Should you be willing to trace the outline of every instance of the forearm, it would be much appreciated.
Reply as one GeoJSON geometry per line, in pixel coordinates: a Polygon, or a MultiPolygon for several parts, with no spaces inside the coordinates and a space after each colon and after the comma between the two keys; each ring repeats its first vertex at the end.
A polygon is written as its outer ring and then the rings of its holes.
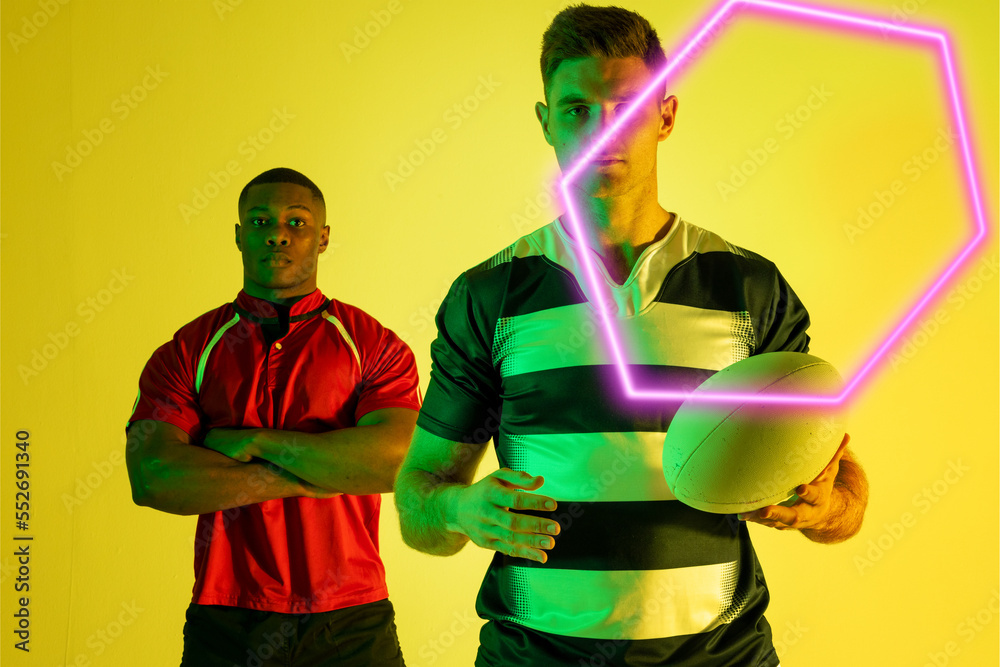
{"type": "Polygon", "coordinates": [[[828,544],[842,542],[854,536],[860,530],[868,500],[868,485],[866,476],[860,465],[851,460],[841,460],[830,498],[831,506],[827,521],[821,526],[801,530],[803,535],[815,542],[828,544]]]}
{"type": "Polygon", "coordinates": [[[199,446],[173,444],[152,449],[145,458],[129,468],[134,500],[137,504],[174,514],[187,515],[208,513],[279,498],[306,495],[307,488],[303,481],[281,468],[261,462],[243,463],[199,446]]]}
{"type": "Polygon", "coordinates": [[[457,494],[468,485],[443,480],[437,476],[422,470],[413,469],[409,470],[404,469],[397,478],[394,495],[403,541],[410,547],[429,554],[446,556],[459,552],[469,540],[467,536],[457,531],[457,494]]]}
{"type": "Polygon", "coordinates": [[[256,456],[281,467],[309,482],[323,488],[356,495],[389,492],[392,487],[392,478],[401,460],[379,450],[379,442],[369,427],[354,427],[318,434],[279,430],[259,429],[256,438],[258,445],[256,456]]]}
{"type": "Polygon", "coordinates": [[[265,429],[252,430],[254,442],[247,450],[255,456],[268,461],[321,488],[354,495],[361,495],[391,492],[396,474],[406,453],[416,417],[416,410],[391,408],[370,413],[362,417],[357,426],[318,433],[265,429]]]}

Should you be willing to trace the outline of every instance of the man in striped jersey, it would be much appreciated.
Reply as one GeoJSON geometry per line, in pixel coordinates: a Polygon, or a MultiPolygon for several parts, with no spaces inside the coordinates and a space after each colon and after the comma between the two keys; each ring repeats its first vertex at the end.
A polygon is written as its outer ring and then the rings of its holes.
{"type": "Polygon", "coordinates": [[[235,241],[243,260],[243,288],[234,300],[191,321],[155,352],[140,376],[140,390],[128,427],[127,465],[135,503],[169,513],[199,516],[195,541],[195,584],[185,623],[182,665],[340,665],[389,667],[403,665],[378,547],[379,493],[388,492],[411,435],[419,403],[417,367],[408,346],[361,309],[324,296],[317,286],[318,255],[328,246],[325,202],[319,187],[299,172],[285,168],[266,171],[249,182],[240,195],[235,241]]]}
{"type": "MultiPolygon", "coordinates": [[[[672,96],[646,101],[624,128],[587,165],[572,187],[586,238],[573,238],[563,217],[525,237],[457,278],[438,314],[431,381],[407,458],[397,479],[395,496],[405,542],[432,554],[453,554],[470,541],[496,552],[479,593],[476,610],[485,618],[476,665],[682,665],[778,665],[764,611],[769,595],[745,525],[739,517],[703,513],[678,503],[665,483],[661,465],[663,437],[678,404],[630,401],[623,396],[613,362],[596,327],[595,297],[578,261],[581,254],[591,253],[605,302],[613,304],[633,376],[648,384],[694,387],[713,372],[750,355],[779,350],[807,351],[809,315],[772,263],[662,209],[657,200],[656,149],[673,129],[678,100],[672,96]],[[501,470],[471,483],[488,440],[494,439],[501,470]]],[[[542,131],[564,172],[647,86],[666,61],[655,32],[644,18],[621,9],[578,5],[559,12],[543,37],[541,64],[546,102],[535,105],[542,131]]],[[[845,442],[823,475],[798,490],[802,500],[792,507],[770,507],[746,518],[780,528],[797,528],[811,539],[824,542],[844,540],[859,529],[867,485],[845,442]]]]}

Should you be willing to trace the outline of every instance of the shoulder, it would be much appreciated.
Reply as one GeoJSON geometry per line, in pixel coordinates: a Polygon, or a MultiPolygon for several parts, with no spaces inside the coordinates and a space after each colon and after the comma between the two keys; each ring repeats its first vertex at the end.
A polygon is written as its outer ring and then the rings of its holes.
{"type": "Polygon", "coordinates": [[[387,345],[400,346],[409,350],[408,345],[393,331],[384,325],[376,318],[361,308],[331,297],[329,303],[321,316],[341,332],[352,345],[356,345],[363,357],[365,350],[369,348],[382,349],[387,345]]]}
{"type": "Polygon", "coordinates": [[[230,303],[206,313],[187,323],[175,332],[172,338],[155,349],[145,364],[142,377],[153,383],[143,390],[147,393],[155,387],[157,391],[166,392],[184,386],[191,388],[196,387],[198,367],[202,359],[222,337],[224,333],[238,322],[238,316],[230,303]]]}
{"type": "Polygon", "coordinates": [[[537,274],[538,268],[546,261],[536,237],[546,228],[544,227],[529,235],[523,236],[493,255],[462,272],[452,283],[448,292],[439,307],[436,319],[439,343],[443,336],[449,340],[463,339],[465,348],[473,344],[469,341],[488,342],[492,339],[496,324],[512,293],[520,300],[527,292],[518,288],[525,278],[537,274]]]}
{"type": "Polygon", "coordinates": [[[719,253],[736,261],[748,264],[759,264],[763,266],[774,266],[773,262],[753,251],[730,242],[718,234],[678,218],[679,227],[678,234],[682,236],[684,245],[689,248],[691,252],[700,254],[719,253]]]}
{"type": "Polygon", "coordinates": [[[168,352],[182,356],[187,353],[198,354],[217,337],[239,322],[239,317],[231,303],[227,303],[195,318],[178,329],[174,334],[171,340],[160,346],[156,353],[168,352]]]}
{"type": "Polygon", "coordinates": [[[329,322],[341,325],[345,328],[352,331],[378,331],[387,330],[378,319],[359,307],[331,297],[321,316],[329,322]]]}
{"type": "Polygon", "coordinates": [[[552,222],[536,230],[519,238],[493,255],[462,273],[456,281],[456,285],[466,286],[478,293],[482,292],[495,297],[497,291],[508,287],[513,277],[556,269],[556,258],[567,252],[556,222],[552,222]]]}
{"type": "Polygon", "coordinates": [[[748,276],[764,278],[775,278],[778,273],[776,265],[770,260],[758,253],[730,242],[718,234],[678,218],[679,227],[677,233],[680,238],[676,240],[683,246],[685,252],[695,264],[704,264],[708,267],[721,265],[728,265],[748,276]]]}
{"type": "Polygon", "coordinates": [[[327,297],[329,301],[324,310],[323,314],[326,318],[332,316],[341,319],[356,321],[377,322],[375,318],[359,307],[339,300],[334,298],[327,297]]]}

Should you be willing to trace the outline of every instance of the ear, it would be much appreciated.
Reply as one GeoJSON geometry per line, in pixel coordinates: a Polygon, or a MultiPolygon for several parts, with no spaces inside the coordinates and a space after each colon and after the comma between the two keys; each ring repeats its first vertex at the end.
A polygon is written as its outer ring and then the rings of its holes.
{"type": "Polygon", "coordinates": [[[540,123],[546,142],[551,146],[555,146],[548,126],[549,116],[549,110],[547,106],[541,102],[536,102],[535,109],[536,117],[540,123]]]}
{"type": "Polygon", "coordinates": [[[676,97],[672,95],[661,101],[661,124],[658,135],[658,141],[664,141],[670,134],[674,126],[678,105],[678,101],[676,97]]]}
{"type": "Polygon", "coordinates": [[[235,242],[238,249],[242,252],[241,240],[240,237],[241,226],[238,222],[235,225],[235,242]]]}
{"type": "Polygon", "coordinates": [[[318,250],[319,253],[323,253],[327,249],[329,242],[329,229],[330,229],[328,225],[323,225],[325,226],[321,229],[318,250]]]}

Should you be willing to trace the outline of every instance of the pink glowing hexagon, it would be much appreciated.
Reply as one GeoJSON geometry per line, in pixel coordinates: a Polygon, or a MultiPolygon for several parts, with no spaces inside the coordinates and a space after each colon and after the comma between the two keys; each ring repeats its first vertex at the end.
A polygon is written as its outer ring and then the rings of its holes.
{"type": "Polygon", "coordinates": [[[987,228],[970,147],[948,39],[942,31],[896,25],[881,19],[793,3],[765,0],[727,0],[701,25],[678,52],[672,55],[666,67],[616,121],[574,164],[559,182],[573,235],[580,240],[584,238],[578,216],[568,191],[569,186],[582,168],[630,118],[639,106],[664,85],[667,79],[682,65],[690,62],[691,52],[707,39],[715,28],[738,9],[779,14],[808,22],[887,37],[914,42],[936,48],[942,63],[951,112],[958,130],[967,191],[975,219],[971,238],[921,298],[911,306],[908,313],[867,359],[856,374],[848,381],[840,394],[835,396],[807,395],[759,395],[679,391],[666,388],[637,387],[630,376],[621,345],[589,253],[579,253],[578,259],[596,301],[603,329],[627,396],[634,399],[686,399],[723,402],[740,401],[786,404],[841,404],[867,377],[918,316],[985,239],[987,228]]]}

